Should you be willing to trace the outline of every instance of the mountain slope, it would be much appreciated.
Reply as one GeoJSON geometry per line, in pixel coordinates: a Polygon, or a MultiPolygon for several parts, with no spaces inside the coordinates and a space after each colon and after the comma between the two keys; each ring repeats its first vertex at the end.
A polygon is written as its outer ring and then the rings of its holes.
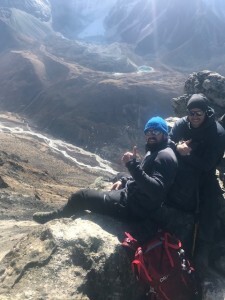
{"type": "Polygon", "coordinates": [[[146,121],[153,115],[169,116],[173,114],[170,99],[179,95],[189,71],[216,66],[222,74],[225,69],[221,62],[224,57],[224,20],[204,1],[152,0],[112,0],[102,4],[99,0],[87,1],[44,1],[32,0],[21,2],[12,0],[2,2],[6,7],[0,7],[0,37],[6,41],[0,48],[0,85],[1,91],[0,108],[22,114],[46,130],[81,146],[97,152],[110,159],[117,160],[128,145],[138,144],[142,147],[142,129],[146,121]],[[68,37],[91,39],[92,43],[82,40],[73,40],[68,37]],[[104,44],[93,42],[95,38],[104,40],[104,44]]]}
{"type": "Polygon", "coordinates": [[[107,74],[103,72],[97,72],[74,63],[67,62],[41,48],[37,53],[29,51],[16,51],[0,56],[0,63],[2,70],[0,77],[0,86],[1,92],[0,105],[1,109],[16,112],[27,117],[38,125],[43,130],[53,133],[61,138],[66,139],[80,146],[85,147],[94,152],[101,153],[104,157],[118,161],[127,144],[138,144],[142,148],[142,129],[147,119],[152,115],[160,113],[163,117],[172,114],[172,108],[169,101],[172,97],[177,96],[182,82],[180,74],[173,72],[164,73],[164,79],[160,72],[141,74],[136,73],[126,74],[107,74]],[[176,83],[171,82],[171,76],[178,79],[176,83]]]}

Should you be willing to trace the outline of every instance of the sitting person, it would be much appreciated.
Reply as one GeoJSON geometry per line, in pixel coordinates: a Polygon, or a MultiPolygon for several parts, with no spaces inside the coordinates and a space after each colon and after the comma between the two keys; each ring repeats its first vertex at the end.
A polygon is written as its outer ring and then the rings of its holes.
{"type": "Polygon", "coordinates": [[[177,169],[177,161],[175,153],[168,144],[168,128],[165,120],[159,117],[152,117],[146,124],[144,130],[146,145],[146,155],[141,163],[136,158],[136,149],[134,148],[133,152],[127,152],[123,155],[122,160],[130,174],[130,176],[122,178],[114,183],[111,191],[100,191],[92,189],[84,189],[72,194],[67,203],[60,209],[50,212],[38,212],[33,215],[33,219],[37,222],[42,224],[56,218],[69,217],[79,211],[90,210],[93,212],[110,215],[110,216],[124,220],[149,222],[154,218],[155,211],[159,209],[166,200],[167,194],[174,181],[177,169]]]}

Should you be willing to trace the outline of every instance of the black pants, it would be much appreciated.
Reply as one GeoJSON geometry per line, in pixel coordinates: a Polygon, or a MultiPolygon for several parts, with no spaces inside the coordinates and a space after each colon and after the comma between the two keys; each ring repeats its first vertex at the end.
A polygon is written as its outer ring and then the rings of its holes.
{"type": "Polygon", "coordinates": [[[108,215],[119,219],[126,220],[141,220],[131,212],[127,204],[127,195],[124,189],[116,191],[117,190],[109,191],[101,191],[90,189],[82,189],[75,193],[70,196],[67,203],[60,211],[63,216],[69,217],[80,211],[89,210],[93,212],[108,215]]]}
{"type": "Polygon", "coordinates": [[[203,179],[203,184],[200,183],[199,193],[200,197],[200,203],[199,236],[200,239],[209,243],[212,243],[214,240],[215,231],[215,227],[217,219],[218,207],[219,206],[218,201],[219,197],[222,193],[217,180],[216,175],[212,174],[206,174],[203,179]]]}

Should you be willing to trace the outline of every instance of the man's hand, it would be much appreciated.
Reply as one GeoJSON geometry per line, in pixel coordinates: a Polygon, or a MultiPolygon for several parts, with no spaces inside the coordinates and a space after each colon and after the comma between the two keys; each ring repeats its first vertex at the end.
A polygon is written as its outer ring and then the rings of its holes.
{"type": "Polygon", "coordinates": [[[111,190],[118,190],[122,188],[122,184],[121,180],[119,180],[113,184],[111,190]]]}
{"type": "Polygon", "coordinates": [[[122,158],[123,163],[125,163],[125,164],[130,161],[134,159],[136,159],[137,155],[137,148],[135,145],[133,148],[133,152],[128,152],[124,153],[123,157],[122,158]]]}
{"type": "Polygon", "coordinates": [[[181,156],[185,156],[190,155],[190,154],[192,150],[190,146],[189,148],[189,144],[191,143],[191,140],[186,140],[188,141],[184,141],[178,144],[176,148],[178,152],[181,156]]]}

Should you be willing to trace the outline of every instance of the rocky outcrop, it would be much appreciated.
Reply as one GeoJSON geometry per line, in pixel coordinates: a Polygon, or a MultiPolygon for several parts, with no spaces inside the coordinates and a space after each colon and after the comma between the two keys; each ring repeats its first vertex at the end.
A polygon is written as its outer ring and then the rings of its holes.
{"type": "MultiPolygon", "coordinates": [[[[78,219],[64,219],[52,221],[43,226],[37,226],[28,234],[21,238],[5,256],[0,262],[0,299],[9,300],[13,299],[18,300],[26,299],[30,300],[37,299],[62,300],[84,299],[97,300],[138,300],[142,299],[143,291],[139,282],[135,280],[131,268],[130,261],[125,250],[121,245],[120,241],[123,236],[125,225],[109,217],[90,213],[75,217],[78,219]]],[[[225,281],[223,277],[208,268],[202,275],[203,300],[222,299],[225,281]]],[[[223,245],[217,245],[214,250],[214,256],[217,252],[217,261],[214,260],[214,265],[223,275],[224,269],[224,254],[223,245]]]]}
{"type": "Polygon", "coordinates": [[[214,108],[217,116],[218,117],[222,116],[225,112],[225,78],[219,74],[208,70],[204,70],[204,71],[192,73],[185,82],[184,89],[185,94],[179,97],[172,100],[172,105],[177,116],[181,117],[186,115],[186,105],[188,101],[192,94],[198,93],[202,93],[206,95],[210,102],[209,105],[214,108]]]}
{"type": "Polygon", "coordinates": [[[91,299],[96,300],[105,299],[132,300],[140,298],[141,292],[132,273],[129,261],[126,252],[122,247],[117,237],[122,234],[122,228],[120,223],[109,218],[92,214],[88,214],[75,220],[69,219],[57,220],[50,222],[44,226],[40,226],[35,230],[20,240],[4,258],[0,264],[0,299],[32,299],[72,299],[91,299]]]}

